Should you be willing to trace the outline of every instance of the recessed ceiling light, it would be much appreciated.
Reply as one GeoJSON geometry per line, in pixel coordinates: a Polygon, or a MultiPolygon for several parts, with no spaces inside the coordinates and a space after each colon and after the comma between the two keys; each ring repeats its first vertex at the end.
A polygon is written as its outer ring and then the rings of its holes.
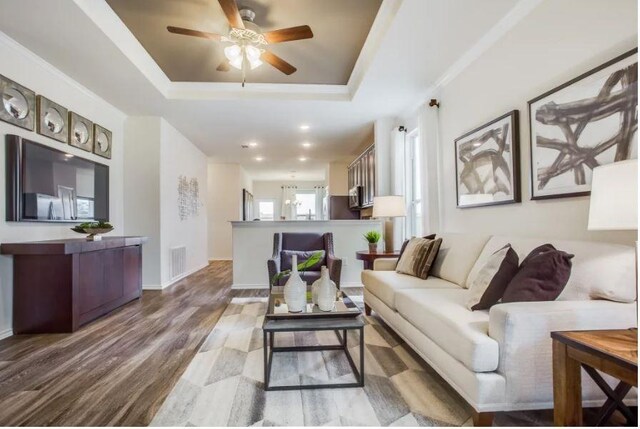
{"type": "Polygon", "coordinates": [[[255,157],[255,160],[259,162],[262,161],[263,161],[264,158],[262,156],[259,156],[255,157]]]}
{"type": "Polygon", "coordinates": [[[299,161],[303,162],[307,160],[307,158],[305,157],[301,157],[300,156],[299,161]]]}
{"type": "Polygon", "coordinates": [[[311,127],[307,124],[303,124],[299,126],[300,130],[305,131],[309,130],[310,128],[311,127]]]}
{"type": "Polygon", "coordinates": [[[305,142],[301,144],[303,145],[302,146],[305,148],[309,148],[313,145],[309,142],[305,142]]]}
{"type": "Polygon", "coordinates": [[[72,158],[75,156],[71,154],[65,154],[64,156],[68,158],[72,158]]]}
{"type": "Polygon", "coordinates": [[[249,141],[249,146],[252,147],[257,147],[258,145],[258,143],[254,141],[250,142],[249,141]]]}

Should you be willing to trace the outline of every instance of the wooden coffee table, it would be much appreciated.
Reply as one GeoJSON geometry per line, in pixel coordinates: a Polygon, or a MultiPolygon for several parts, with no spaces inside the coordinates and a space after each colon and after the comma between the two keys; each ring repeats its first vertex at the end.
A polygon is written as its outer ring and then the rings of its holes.
{"type": "Polygon", "coordinates": [[[357,251],[356,254],[356,259],[364,261],[364,269],[372,270],[373,268],[374,261],[379,258],[398,258],[400,255],[399,251],[395,251],[387,252],[383,251],[379,252],[357,251]]]}
{"type": "Polygon", "coordinates": [[[637,328],[626,330],[607,330],[551,332],[553,342],[554,420],[556,426],[582,426],[582,405],[581,368],[583,368],[608,397],[599,414],[596,426],[604,425],[618,408],[632,425],[637,425],[637,417],[622,401],[632,386],[637,386],[638,353],[637,340],[637,328]],[[605,373],[621,381],[613,390],[597,371],[605,373]]]}
{"type": "Polygon", "coordinates": [[[287,311],[282,287],[273,287],[269,299],[268,309],[263,323],[264,371],[264,387],[265,391],[308,389],[364,387],[364,328],[365,324],[359,309],[344,292],[340,292],[334,310],[330,312],[322,312],[310,302],[310,290],[308,294],[308,301],[304,311],[299,313],[291,313],[287,311]],[[271,370],[274,357],[274,353],[287,352],[311,352],[326,350],[339,350],[344,352],[355,379],[353,382],[312,384],[276,385],[271,385],[271,370]],[[339,343],[308,346],[275,346],[275,333],[292,332],[314,332],[317,331],[334,331],[339,343]],[[354,330],[359,332],[359,366],[356,365],[349,351],[347,331],[354,330]]]}

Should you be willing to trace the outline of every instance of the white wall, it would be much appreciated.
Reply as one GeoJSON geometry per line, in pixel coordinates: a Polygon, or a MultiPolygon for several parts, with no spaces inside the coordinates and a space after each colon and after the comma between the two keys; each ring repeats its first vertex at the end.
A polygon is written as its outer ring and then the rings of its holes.
{"type": "Polygon", "coordinates": [[[126,234],[146,235],[149,239],[143,248],[143,288],[148,289],[162,289],[177,281],[170,278],[170,248],[185,245],[187,257],[186,275],[207,265],[207,162],[206,156],[162,117],[130,117],[126,119],[125,134],[126,157],[125,164],[125,175],[127,186],[125,190],[125,203],[127,223],[126,234]],[[202,207],[198,215],[181,221],[178,215],[178,179],[180,175],[198,179],[202,207]]]}
{"type": "Polygon", "coordinates": [[[208,205],[207,215],[208,219],[208,238],[209,260],[232,260],[232,231],[230,221],[240,221],[242,216],[242,189],[248,182],[247,178],[243,176],[243,169],[239,164],[231,163],[219,163],[209,162],[208,167],[208,191],[207,195],[208,205]]]}
{"type": "Polygon", "coordinates": [[[333,162],[328,165],[327,171],[328,183],[329,196],[344,196],[348,195],[348,163],[344,162],[333,162]]]}
{"type": "Polygon", "coordinates": [[[186,273],[192,273],[204,267],[208,264],[207,212],[206,208],[207,190],[207,159],[204,153],[193,144],[165,120],[161,119],[160,181],[161,245],[161,277],[163,288],[171,283],[170,268],[170,251],[172,247],[186,246],[186,273]],[[183,220],[179,219],[178,203],[178,178],[182,175],[186,176],[188,181],[195,177],[198,181],[201,206],[197,215],[189,217],[183,220]]]}
{"type": "MultiPolygon", "coordinates": [[[[637,3],[633,0],[618,0],[607,2],[596,0],[546,0],[454,79],[439,90],[437,97],[440,102],[438,131],[439,137],[439,148],[428,147],[427,153],[439,153],[439,209],[440,230],[450,232],[470,232],[607,241],[633,244],[636,235],[628,232],[587,232],[589,197],[568,198],[540,201],[530,201],[530,144],[527,101],[637,46],[637,3]],[[513,109],[520,110],[520,156],[522,203],[491,207],[456,209],[454,139],[472,129],[513,109]]],[[[422,107],[414,116],[423,114],[428,107],[422,107]]],[[[428,145],[436,144],[436,139],[423,142],[428,145]]],[[[422,124],[430,123],[423,117],[422,124]]]]}
{"type": "MultiPolygon", "coordinates": [[[[124,230],[123,201],[123,130],[125,115],[120,111],[1,33],[0,34],[0,74],[12,79],[38,93],[43,95],[112,131],[113,135],[112,159],[108,160],[6,123],[0,121],[0,138],[2,145],[0,152],[0,175],[3,179],[0,189],[0,242],[4,243],[66,238],[79,238],[78,234],[69,230],[70,224],[56,225],[52,224],[12,223],[4,221],[5,207],[5,188],[4,184],[5,170],[5,134],[15,134],[81,157],[107,164],[110,168],[110,220],[115,228],[111,235],[122,235],[124,230]]],[[[0,338],[12,334],[12,257],[1,256],[0,261],[0,338]]]]}
{"type": "MultiPolygon", "coordinates": [[[[298,189],[303,190],[313,190],[315,186],[325,186],[327,182],[321,181],[297,181],[294,180],[290,181],[253,181],[253,191],[254,201],[261,199],[271,199],[275,200],[275,218],[276,220],[280,219],[281,214],[282,196],[282,186],[297,186],[298,189]]],[[[258,217],[257,208],[257,204],[254,204],[254,217],[258,217]]]]}
{"type": "Polygon", "coordinates": [[[145,288],[160,288],[162,283],[161,272],[161,225],[159,212],[160,204],[160,152],[161,130],[159,117],[128,117],[125,122],[125,146],[124,179],[128,185],[124,193],[125,217],[127,221],[125,233],[131,235],[136,234],[148,237],[148,241],[143,246],[143,284],[145,288]]]}

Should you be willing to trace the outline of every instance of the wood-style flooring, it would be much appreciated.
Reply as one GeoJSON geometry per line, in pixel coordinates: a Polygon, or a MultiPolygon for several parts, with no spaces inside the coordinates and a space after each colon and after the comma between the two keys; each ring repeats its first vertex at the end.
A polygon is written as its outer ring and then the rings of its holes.
{"type": "Polygon", "coordinates": [[[231,290],[231,262],[213,262],[206,268],[161,291],[144,291],[142,298],[123,307],[71,334],[24,335],[11,337],[0,341],[0,426],[41,426],[45,425],[64,426],[108,426],[115,425],[136,426],[148,424],[230,301],[233,296],[267,296],[267,290],[231,290]]]}

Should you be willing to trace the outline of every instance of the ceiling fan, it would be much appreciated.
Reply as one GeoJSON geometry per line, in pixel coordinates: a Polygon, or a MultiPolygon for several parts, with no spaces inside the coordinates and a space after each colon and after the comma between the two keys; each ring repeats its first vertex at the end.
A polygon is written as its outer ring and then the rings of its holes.
{"type": "Polygon", "coordinates": [[[221,35],[213,33],[178,27],[168,26],[167,30],[172,33],[203,38],[215,41],[230,42],[229,46],[225,47],[224,52],[226,59],[218,66],[217,71],[227,72],[231,66],[242,71],[242,87],[245,83],[247,70],[256,68],[265,62],[271,65],[286,75],[290,75],[296,72],[296,68],[278,56],[265,49],[270,44],[313,38],[313,34],[310,27],[306,25],[271,31],[263,33],[258,25],[254,24],[255,13],[252,9],[244,7],[239,10],[235,0],[218,0],[227,19],[230,27],[228,35],[221,35]]]}

